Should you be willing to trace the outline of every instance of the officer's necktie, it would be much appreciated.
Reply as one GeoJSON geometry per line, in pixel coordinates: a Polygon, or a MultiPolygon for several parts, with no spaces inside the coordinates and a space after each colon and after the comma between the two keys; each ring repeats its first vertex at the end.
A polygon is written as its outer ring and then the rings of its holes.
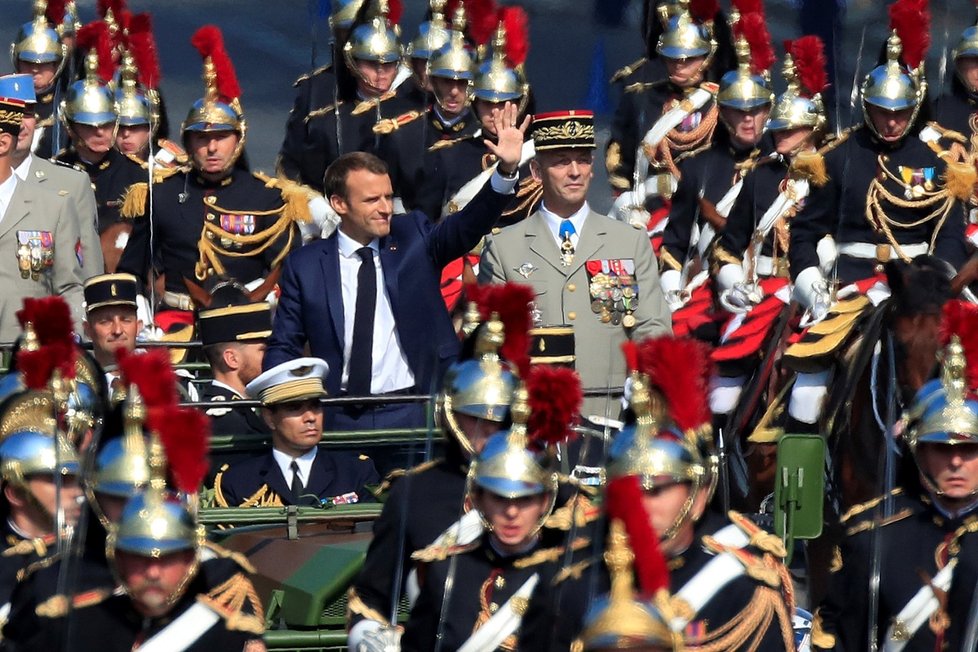
{"type": "Polygon", "coordinates": [[[304,487],[299,474],[299,467],[295,459],[291,463],[290,468],[292,472],[291,489],[293,496],[293,504],[299,504],[304,487]]]}
{"type": "Polygon", "coordinates": [[[572,236],[576,234],[576,230],[570,219],[563,219],[559,227],[558,234],[561,241],[560,248],[561,254],[561,264],[564,266],[569,266],[572,264],[575,251],[572,236]]]}
{"type": "Polygon", "coordinates": [[[357,292],[347,387],[347,394],[355,396],[369,395],[372,373],[372,353],[376,296],[376,272],[373,260],[373,250],[368,247],[362,247],[356,252],[362,261],[358,272],[357,283],[357,292]]]}

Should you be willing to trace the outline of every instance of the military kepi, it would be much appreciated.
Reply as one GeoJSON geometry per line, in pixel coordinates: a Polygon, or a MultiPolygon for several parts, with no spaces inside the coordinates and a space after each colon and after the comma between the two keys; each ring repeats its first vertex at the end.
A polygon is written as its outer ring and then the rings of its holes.
{"type": "Polygon", "coordinates": [[[26,74],[11,74],[9,75],[0,76],[0,97],[13,99],[21,101],[28,105],[36,104],[36,96],[34,88],[32,75],[26,74]]]}
{"type": "Polygon", "coordinates": [[[229,342],[241,342],[266,339],[271,333],[271,306],[266,302],[235,305],[200,311],[198,318],[199,335],[203,346],[229,342]]]}
{"type": "Polygon", "coordinates": [[[319,398],[327,395],[323,381],[329,370],[328,364],[320,358],[304,357],[279,364],[264,372],[247,385],[246,390],[249,396],[258,399],[265,405],[271,405],[314,398],[319,398]]]}
{"type": "Polygon", "coordinates": [[[25,110],[25,101],[7,97],[0,97],[0,132],[11,134],[15,136],[19,134],[25,110]]]}
{"type": "Polygon", "coordinates": [[[96,275],[85,281],[84,290],[84,296],[87,314],[100,307],[118,305],[137,309],[138,280],[134,275],[121,273],[96,275]]]}
{"type": "Polygon", "coordinates": [[[592,149],[596,148],[594,126],[594,117],[592,111],[570,110],[535,115],[530,131],[536,151],[571,148],[583,148],[592,149]]]}

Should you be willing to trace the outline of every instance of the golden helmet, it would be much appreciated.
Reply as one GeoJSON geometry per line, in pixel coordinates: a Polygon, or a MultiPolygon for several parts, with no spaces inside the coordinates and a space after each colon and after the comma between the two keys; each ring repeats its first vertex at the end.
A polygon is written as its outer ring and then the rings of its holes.
{"type": "Polygon", "coordinates": [[[679,60],[696,57],[705,57],[709,60],[716,51],[717,45],[713,35],[712,24],[711,20],[697,21],[690,13],[688,0],[680,0],[678,7],[674,9],[672,15],[659,38],[656,48],[658,54],[666,58],[679,60]]]}
{"type": "Polygon", "coordinates": [[[739,17],[733,29],[737,35],[735,42],[735,52],[738,63],[737,68],[724,74],[721,79],[716,102],[722,106],[745,111],[773,103],[774,95],[771,85],[769,70],[775,59],[763,15],[759,13],[749,13],[739,17]]]}
{"type": "Polygon", "coordinates": [[[407,45],[406,54],[411,59],[429,59],[433,53],[442,47],[449,41],[450,33],[444,17],[445,0],[431,0],[430,4],[431,16],[430,20],[424,22],[419,26],[418,35],[407,45]]]}
{"type": "Polygon", "coordinates": [[[132,55],[125,51],[120,67],[120,79],[115,95],[115,109],[118,116],[120,126],[129,126],[150,125],[156,122],[154,118],[154,109],[145,93],[138,88],[138,73],[132,55]]]}
{"type": "Polygon", "coordinates": [[[350,28],[353,24],[359,11],[363,4],[364,0],[332,0],[332,10],[329,19],[330,26],[332,30],[345,30],[350,28]]]}
{"type": "MultiPolygon", "coordinates": [[[[973,58],[978,57],[978,25],[973,25],[966,28],[962,33],[959,40],[952,50],[952,57],[955,62],[960,58],[973,58]]],[[[957,66],[955,66],[955,72],[958,76],[960,81],[967,87],[970,85],[961,76],[957,66]]],[[[971,88],[972,93],[978,89],[971,88]]]]}
{"type": "Polygon", "coordinates": [[[32,21],[21,26],[15,39],[11,46],[11,58],[15,72],[18,68],[18,62],[22,61],[30,63],[57,63],[59,75],[67,57],[67,47],[61,42],[57,31],[50,26],[45,15],[46,5],[45,0],[35,0],[33,8],[34,16],[32,21]]]}
{"type": "Polygon", "coordinates": [[[940,377],[925,384],[917,393],[909,411],[910,419],[907,431],[907,441],[910,448],[915,453],[920,443],[932,443],[953,445],[978,443],[978,398],[967,386],[967,360],[959,336],[954,335],[942,355],[940,377]]]}
{"type": "MultiPolygon", "coordinates": [[[[85,489],[90,490],[89,500],[96,504],[95,494],[104,494],[117,497],[130,498],[149,485],[150,473],[143,427],[146,417],[146,407],[137,386],[134,384],[127,388],[125,399],[116,409],[121,410],[122,434],[114,437],[101,446],[96,456],[93,470],[85,489]]],[[[111,433],[102,433],[104,437],[111,433]]]]}
{"type": "Polygon", "coordinates": [[[466,43],[464,33],[466,22],[464,3],[459,3],[453,22],[448,41],[432,54],[428,62],[428,75],[448,79],[473,81],[476,63],[474,50],[466,43]]]}
{"type": "Polygon", "coordinates": [[[818,36],[806,36],[788,43],[783,65],[783,74],[787,82],[787,89],[776,101],[768,120],[767,128],[772,131],[786,130],[806,127],[818,132],[823,131],[826,123],[825,109],[821,94],[827,84],[827,75],[825,69],[824,45],[818,36]]]}
{"type": "Polygon", "coordinates": [[[400,61],[402,54],[402,47],[399,41],[399,29],[396,24],[392,25],[388,18],[390,9],[387,0],[373,0],[369,22],[360,25],[354,28],[343,48],[344,57],[351,71],[357,72],[356,59],[384,63],[394,63],[400,61]]]}
{"type": "Polygon", "coordinates": [[[77,453],[59,432],[55,415],[55,401],[50,391],[27,390],[8,397],[0,406],[0,476],[4,481],[22,486],[27,478],[33,475],[77,475],[79,471],[77,453]]]}
{"type": "Polygon", "coordinates": [[[112,78],[112,68],[110,48],[107,31],[104,23],[98,22],[85,25],[79,33],[79,46],[89,49],[85,59],[85,77],[73,83],[68,89],[61,106],[62,117],[65,122],[94,126],[117,122],[113,93],[106,83],[112,78]]]}
{"type": "Polygon", "coordinates": [[[504,25],[501,21],[492,40],[491,52],[487,61],[480,65],[473,84],[473,94],[475,98],[488,102],[497,103],[520,100],[520,110],[524,108],[528,99],[529,85],[522,70],[522,66],[510,66],[506,57],[507,42],[510,37],[507,33],[504,25]]]}

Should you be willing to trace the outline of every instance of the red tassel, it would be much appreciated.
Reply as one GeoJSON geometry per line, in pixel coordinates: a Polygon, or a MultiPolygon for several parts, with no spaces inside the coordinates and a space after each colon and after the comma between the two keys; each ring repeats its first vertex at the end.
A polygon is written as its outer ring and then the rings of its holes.
{"type": "Polygon", "coordinates": [[[583,396],[580,378],[576,372],[568,368],[543,365],[538,365],[532,368],[526,381],[530,414],[527,426],[529,438],[541,448],[567,440],[570,434],[570,428],[575,424],[582,404],[583,396]]]}
{"type": "Polygon", "coordinates": [[[671,418],[678,428],[683,431],[697,428],[711,421],[708,398],[709,382],[712,371],[709,346],[690,338],[676,338],[669,335],[645,340],[639,343],[639,370],[649,376],[651,384],[663,395],[668,405],[671,418]]]}
{"type": "Polygon", "coordinates": [[[156,408],[174,406],[178,403],[177,378],[170,362],[168,351],[161,349],[155,349],[142,353],[131,353],[121,350],[117,352],[117,359],[123,379],[127,385],[132,384],[136,385],[147,408],[156,408]]]}
{"type": "Polygon", "coordinates": [[[750,47],[751,71],[755,74],[761,74],[769,70],[776,60],[769,33],[763,15],[758,13],[751,13],[742,16],[735,26],[735,31],[746,39],[750,47]]]}
{"type": "Polygon", "coordinates": [[[499,20],[503,23],[506,33],[506,58],[509,65],[515,67],[525,63],[529,48],[529,38],[528,17],[525,11],[521,7],[513,6],[507,6],[499,10],[499,20]]]}
{"type": "Polygon", "coordinates": [[[209,418],[201,412],[192,408],[171,407],[166,410],[165,418],[161,419],[157,429],[166,454],[169,474],[177,491],[192,494],[198,490],[209,468],[208,450],[209,446],[210,426],[209,418]]]}
{"type": "Polygon", "coordinates": [[[401,0],[388,0],[389,11],[388,12],[388,21],[390,25],[398,25],[403,14],[403,4],[401,0]]]}
{"type": "Polygon", "coordinates": [[[45,16],[48,22],[56,26],[60,25],[64,22],[66,10],[66,0],[48,0],[45,10],[45,16]]]}
{"type": "MultiPolygon", "coordinates": [[[[494,0],[468,0],[465,4],[468,22],[468,32],[470,36],[477,45],[485,45],[490,41],[498,25],[497,16],[497,10],[494,0]]],[[[450,22],[453,14],[446,14],[446,20],[450,22]]]]}
{"type": "Polygon", "coordinates": [[[98,58],[98,77],[107,84],[112,79],[114,72],[111,43],[108,27],[104,21],[94,21],[83,26],[78,30],[76,41],[79,48],[86,51],[94,50],[98,58]]]}
{"type": "Polygon", "coordinates": [[[890,27],[895,30],[902,43],[902,62],[911,69],[916,70],[924,60],[930,45],[930,27],[931,17],[928,5],[928,0],[898,0],[889,6],[890,27]]]}
{"type": "Polygon", "coordinates": [[[719,4],[717,0],[691,0],[689,6],[690,14],[696,22],[701,23],[710,22],[714,20],[719,10],[719,4]]]}
{"type": "Polygon", "coordinates": [[[120,14],[126,8],[126,4],[125,0],[97,0],[97,12],[100,17],[104,19],[109,9],[113,14],[116,19],[120,14]]]}
{"type": "Polygon", "coordinates": [[[242,95],[233,64],[225,48],[221,31],[215,25],[206,25],[197,30],[191,40],[192,45],[196,48],[203,58],[210,56],[215,69],[218,94],[223,102],[228,103],[242,95]]]}
{"type": "Polygon", "coordinates": [[[953,335],[957,335],[961,342],[967,362],[966,367],[967,384],[971,391],[978,391],[978,306],[959,299],[952,299],[945,304],[943,310],[942,337],[942,344],[946,347],[953,335]]]}
{"type": "Polygon", "coordinates": [[[626,340],[621,346],[625,358],[627,374],[634,372],[638,369],[639,355],[638,346],[633,340],[626,340]]]}
{"type": "Polygon", "coordinates": [[[516,367],[521,377],[525,378],[529,370],[529,352],[530,340],[528,332],[533,324],[529,305],[535,297],[531,286],[510,282],[500,285],[478,285],[474,284],[467,286],[466,293],[470,300],[478,304],[481,318],[486,321],[495,311],[504,327],[504,343],[500,350],[500,355],[516,367]]]}
{"type": "Polygon", "coordinates": [[[647,600],[652,598],[659,590],[668,589],[669,583],[668,567],[659,546],[659,538],[652,526],[642,501],[642,490],[636,475],[612,479],[606,488],[605,505],[609,520],[621,520],[629,539],[629,545],[635,556],[634,567],[641,597],[647,600]]]}
{"type": "Polygon", "coordinates": [[[141,13],[133,16],[129,28],[129,36],[131,52],[138,70],[139,82],[145,89],[158,89],[161,77],[161,73],[158,52],[152,30],[151,18],[149,13],[141,13]]]}
{"type": "Polygon", "coordinates": [[[786,51],[791,53],[801,88],[807,97],[811,97],[825,90],[828,85],[828,78],[826,70],[827,62],[823,42],[819,37],[811,35],[802,37],[786,45],[786,51]]]}

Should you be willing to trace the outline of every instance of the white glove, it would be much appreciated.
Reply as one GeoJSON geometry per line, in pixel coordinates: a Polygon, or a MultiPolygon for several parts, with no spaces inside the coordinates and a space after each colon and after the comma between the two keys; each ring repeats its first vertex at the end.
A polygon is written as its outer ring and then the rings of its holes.
{"type": "Polygon", "coordinates": [[[334,232],[340,220],[338,216],[324,196],[316,196],[307,203],[312,217],[312,222],[298,224],[303,238],[303,244],[315,239],[326,239],[334,232]]]}
{"type": "Polygon", "coordinates": [[[812,322],[819,321],[825,317],[831,304],[831,294],[826,281],[818,267],[810,267],[803,270],[796,278],[794,285],[794,298],[811,313],[812,322]]]}
{"type": "Polygon", "coordinates": [[[721,266],[717,273],[716,280],[718,286],[721,292],[732,289],[736,284],[741,283],[745,280],[745,274],[742,266],[736,264],[728,263],[721,266]]]}
{"type": "Polygon", "coordinates": [[[143,325],[143,329],[137,335],[137,341],[155,341],[160,339],[163,334],[162,330],[156,327],[153,320],[153,313],[148,300],[144,295],[138,294],[136,299],[137,309],[137,319],[141,321],[143,325]]]}
{"type": "Polygon", "coordinates": [[[764,294],[760,287],[756,284],[749,284],[741,282],[735,284],[730,290],[726,290],[721,293],[719,299],[722,306],[728,311],[737,314],[745,313],[758,304],[763,298],[764,294]]]}
{"type": "Polygon", "coordinates": [[[383,626],[377,629],[365,632],[356,647],[356,652],[400,652],[400,640],[402,633],[398,628],[387,626],[383,626]]]}
{"type": "Polygon", "coordinates": [[[648,212],[645,207],[645,197],[641,190],[629,190],[621,194],[614,202],[610,215],[614,219],[621,221],[640,228],[646,228],[648,222],[649,216],[648,212]]]}
{"type": "Polygon", "coordinates": [[[677,270],[666,270],[660,274],[660,285],[667,303],[671,311],[674,312],[684,306],[689,297],[684,297],[685,292],[681,285],[681,273],[677,270]]]}

